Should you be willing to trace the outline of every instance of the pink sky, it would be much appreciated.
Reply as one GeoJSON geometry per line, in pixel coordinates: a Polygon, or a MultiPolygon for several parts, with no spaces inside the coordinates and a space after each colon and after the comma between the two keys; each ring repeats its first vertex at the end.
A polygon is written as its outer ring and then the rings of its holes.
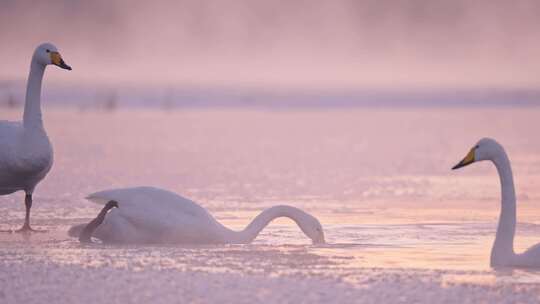
{"type": "Polygon", "coordinates": [[[50,2],[18,1],[0,1],[0,57],[4,58],[0,72],[0,79],[25,79],[32,49],[41,41],[50,41],[57,45],[74,69],[73,73],[50,73],[52,81],[66,81],[107,83],[126,82],[162,84],[229,85],[306,88],[411,87],[471,87],[538,88],[540,84],[540,38],[538,34],[540,3],[536,1],[370,1],[162,1],[81,1],[60,0],[50,2]]]}

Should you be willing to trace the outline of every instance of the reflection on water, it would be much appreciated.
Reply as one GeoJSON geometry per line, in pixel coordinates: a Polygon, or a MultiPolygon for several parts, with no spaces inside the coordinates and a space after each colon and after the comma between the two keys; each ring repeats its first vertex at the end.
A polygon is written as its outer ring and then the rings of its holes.
{"type": "MultiPolygon", "coordinates": [[[[477,164],[459,172],[449,170],[478,139],[488,135],[499,139],[507,148],[513,163],[519,202],[516,247],[518,252],[540,241],[540,141],[534,141],[534,130],[540,129],[537,109],[506,109],[494,110],[472,109],[444,109],[387,111],[358,109],[346,111],[305,112],[223,111],[202,110],[170,112],[126,110],[113,113],[102,113],[50,110],[45,114],[46,125],[55,148],[55,164],[52,172],[36,191],[33,218],[35,225],[48,229],[49,233],[32,235],[28,240],[17,234],[0,234],[0,257],[6,264],[32,261],[89,267],[112,267],[126,269],[171,269],[254,274],[338,277],[357,283],[366,280],[366,270],[373,274],[403,270],[439,273],[443,285],[459,284],[540,283],[540,273],[533,271],[496,271],[489,268],[488,262],[499,210],[499,185],[495,170],[489,164],[477,164]],[[66,236],[68,226],[91,219],[100,208],[82,199],[89,193],[106,188],[137,185],[151,185],[173,190],[198,201],[226,225],[240,230],[262,209],[275,204],[289,204],[305,209],[319,218],[325,228],[328,245],[312,246],[291,220],[277,220],[250,245],[206,246],[157,246],[135,247],[84,246],[66,236]]],[[[24,216],[23,196],[19,194],[0,197],[0,225],[2,229],[19,226],[24,216]]],[[[0,118],[17,119],[18,112],[9,112],[0,118]]]]}

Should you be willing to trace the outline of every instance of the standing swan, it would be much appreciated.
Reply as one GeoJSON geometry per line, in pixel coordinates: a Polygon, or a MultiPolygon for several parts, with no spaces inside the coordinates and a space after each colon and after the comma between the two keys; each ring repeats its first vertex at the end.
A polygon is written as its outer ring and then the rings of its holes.
{"type": "Polygon", "coordinates": [[[451,169],[457,169],[468,165],[476,161],[488,160],[492,161],[497,169],[500,178],[502,199],[500,216],[495,239],[491,253],[490,264],[493,267],[501,266],[510,267],[540,267],[540,243],[530,248],[523,253],[517,254],[514,252],[513,243],[515,233],[516,219],[516,201],[512,170],[509,159],[504,149],[499,143],[492,139],[484,138],[479,141],[470,151],[463,160],[451,169]]]}
{"type": "Polygon", "coordinates": [[[25,201],[26,213],[24,225],[17,231],[25,232],[34,231],[30,226],[30,211],[32,204],[32,194],[37,184],[44,178],[51,168],[53,163],[53,150],[43,125],[40,100],[42,81],[46,66],[52,64],[68,70],[72,69],[64,61],[54,45],[45,42],[37,47],[32,57],[27,85],[23,122],[16,122],[0,121],[0,195],[6,195],[21,190],[25,190],[25,201]]]}
{"type": "Polygon", "coordinates": [[[325,242],[322,227],[317,219],[304,211],[290,206],[275,206],[265,210],[261,213],[242,231],[234,231],[225,227],[220,223],[206,210],[196,203],[169,191],[151,187],[136,187],[101,191],[88,196],[88,200],[102,204],[116,200],[118,208],[110,210],[104,217],[101,224],[87,237],[82,237],[83,230],[90,225],[85,224],[73,226],[69,231],[69,235],[87,240],[92,236],[96,237],[105,243],[127,243],[131,244],[142,243],[220,244],[228,243],[245,244],[252,242],[260,232],[266,226],[274,219],[280,217],[288,217],[295,221],[304,233],[316,244],[325,242]]]}

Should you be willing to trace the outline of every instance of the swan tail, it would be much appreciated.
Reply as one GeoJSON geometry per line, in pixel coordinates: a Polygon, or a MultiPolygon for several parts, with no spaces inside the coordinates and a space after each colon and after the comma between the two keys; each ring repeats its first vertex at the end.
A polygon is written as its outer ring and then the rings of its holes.
{"type": "Polygon", "coordinates": [[[97,204],[104,205],[109,201],[109,199],[101,195],[100,196],[101,192],[97,192],[87,196],[86,199],[92,202],[97,204]]]}
{"type": "Polygon", "coordinates": [[[128,198],[127,194],[124,189],[114,189],[110,190],[105,190],[97,192],[90,194],[86,197],[86,199],[94,203],[101,205],[105,205],[110,201],[122,201],[128,198]]]}
{"type": "Polygon", "coordinates": [[[157,196],[155,195],[163,195],[164,191],[157,188],[151,187],[135,187],[131,188],[124,188],[110,189],[96,192],[88,195],[86,199],[92,202],[97,204],[104,205],[108,202],[112,200],[116,201],[122,204],[122,202],[128,202],[136,200],[142,196],[152,198],[157,196]]]}
{"type": "Polygon", "coordinates": [[[88,224],[79,224],[71,227],[68,231],[68,235],[71,237],[73,237],[78,238],[83,230],[87,225],[88,224]]]}

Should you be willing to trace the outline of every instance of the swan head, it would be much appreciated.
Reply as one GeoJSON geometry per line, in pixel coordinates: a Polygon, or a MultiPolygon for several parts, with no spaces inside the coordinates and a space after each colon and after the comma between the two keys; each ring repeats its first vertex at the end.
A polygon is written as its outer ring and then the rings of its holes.
{"type": "Polygon", "coordinates": [[[475,145],[461,161],[452,168],[453,170],[461,168],[478,161],[487,160],[492,160],[496,158],[504,150],[498,142],[493,139],[489,138],[483,138],[475,145]]]}
{"type": "Polygon", "coordinates": [[[318,219],[306,213],[302,221],[302,225],[299,225],[301,229],[307,237],[308,237],[312,240],[313,244],[324,244],[325,242],[324,232],[322,226],[318,220],[318,219]]]}
{"type": "Polygon", "coordinates": [[[49,65],[55,65],[63,69],[72,70],[70,66],[65,63],[57,49],[53,44],[49,43],[44,43],[39,45],[34,52],[33,57],[33,61],[38,63],[44,66],[49,65]]]}

